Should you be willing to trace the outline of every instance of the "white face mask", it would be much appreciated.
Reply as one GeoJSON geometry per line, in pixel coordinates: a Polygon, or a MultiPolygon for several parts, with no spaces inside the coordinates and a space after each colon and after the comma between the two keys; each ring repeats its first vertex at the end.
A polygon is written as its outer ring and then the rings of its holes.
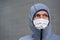
{"type": "Polygon", "coordinates": [[[46,28],[49,22],[49,20],[43,19],[35,19],[37,20],[33,20],[33,22],[36,28],[40,30],[41,29],[42,29],[46,28]]]}

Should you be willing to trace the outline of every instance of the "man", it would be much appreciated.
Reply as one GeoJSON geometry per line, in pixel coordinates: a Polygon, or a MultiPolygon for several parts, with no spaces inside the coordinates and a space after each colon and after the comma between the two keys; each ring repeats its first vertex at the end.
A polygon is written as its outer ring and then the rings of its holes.
{"type": "Polygon", "coordinates": [[[28,16],[29,16],[29,23],[30,27],[33,32],[33,34],[25,36],[19,39],[20,40],[60,40],[60,36],[53,34],[51,30],[51,18],[49,10],[49,8],[45,5],[41,3],[40,3],[33,5],[30,10],[30,12],[28,16]]]}

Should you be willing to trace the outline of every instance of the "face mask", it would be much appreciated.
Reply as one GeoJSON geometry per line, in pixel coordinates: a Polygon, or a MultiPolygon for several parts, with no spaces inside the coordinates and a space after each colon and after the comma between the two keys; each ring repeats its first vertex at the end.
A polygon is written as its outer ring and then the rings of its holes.
{"type": "Polygon", "coordinates": [[[40,30],[41,29],[45,29],[47,26],[49,22],[49,20],[43,19],[35,19],[37,20],[33,20],[33,24],[34,24],[36,28],[40,30]]]}

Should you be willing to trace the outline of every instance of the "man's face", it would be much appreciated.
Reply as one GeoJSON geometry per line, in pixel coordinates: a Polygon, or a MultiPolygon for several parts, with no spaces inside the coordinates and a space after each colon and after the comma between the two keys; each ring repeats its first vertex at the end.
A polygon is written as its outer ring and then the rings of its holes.
{"type": "Polygon", "coordinates": [[[48,20],[48,13],[45,11],[40,11],[36,13],[33,19],[34,20],[43,18],[44,19],[48,20]]]}

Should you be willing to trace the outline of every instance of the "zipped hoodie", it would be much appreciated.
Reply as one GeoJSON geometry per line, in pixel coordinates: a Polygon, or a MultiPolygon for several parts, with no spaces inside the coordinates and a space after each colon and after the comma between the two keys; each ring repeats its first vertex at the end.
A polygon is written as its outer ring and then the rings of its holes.
{"type": "Polygon", "coordinates": [[[33,33],[33,34],[25,36],[19,39],[20,40],[41,40],[41,30],[38,30],[38,29],[34,27],[33,22],[33,17],[35,13],[39,10],[43,9],[47,11],[49,16],[49,25],[44,29],[43,30],[42,36],[42,40],[60,40],[60,36],[56,35],[52,33],[51,28],[52,27],[51,24],[51,17],[49,9],[47,6],[41,3],[39,3],[34,5],[30,8],[30,12],[28,16],[29,21],[29,25],[33,33]]]}

